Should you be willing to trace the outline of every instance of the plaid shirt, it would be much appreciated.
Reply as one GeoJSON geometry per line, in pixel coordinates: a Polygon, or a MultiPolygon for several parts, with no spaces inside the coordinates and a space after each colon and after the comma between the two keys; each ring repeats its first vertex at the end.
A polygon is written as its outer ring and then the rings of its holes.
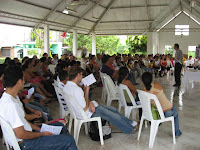
{"type": "Polygon", "coordinates": [[[177,49],[175,54],[176,62],[177,63],[181,63],[182,64],[183,59],[182,52],[179,48],[178,51],[177,49]]]}

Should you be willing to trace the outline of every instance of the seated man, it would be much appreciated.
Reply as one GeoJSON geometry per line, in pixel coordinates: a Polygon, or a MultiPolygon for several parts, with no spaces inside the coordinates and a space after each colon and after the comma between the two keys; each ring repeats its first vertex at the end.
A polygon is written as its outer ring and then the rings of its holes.
{"type": "MultiPolygon", "coordinates": [[[[76,150],[77,148],[74,140],[72,136],[68,134],[54,135],[52,133],[48,132],[40,132],[40,128],[36,125],[32,124],[25,119],[26,114],[25,113],[22,104],[19,99],[17,95],[20,90],[23,89],[24,83],[23,77],[23,73],[21,68],[16,66],[11,66],[7,68],[6,67],[4,74],[3,81],[5,88],[6,86],[6,90],[3,94],[0,100],[0,115],[13,129],[20,146],[22,150],[27,149],[37,150],[42,149],[51,149],[56,150],[60,149],[67,150],[76,150]],[[33,132],[33,130],[37,131],[38,132],[33,132]]],[[[62,132],[66,134],[66,130],[63,126],[62,132]]],[[[8,136],[5,133],[4,137],[8,136]]],[[[8,143],[10,143],[9,139],[8,138],[8,143]]]]}
{"type": "MultiPolygon", "coordinates": [[[[70,95],[72,95],[83,109],[89,118],[92,117],[100,117],[110,122],[111,123],[124,133],[129,134],[133,133],[136,130],[137,124],[138,126],[137,122],[130,120],[118,112],[115,108],[110,106],[106,106],[98,104],[94,101],[91,102],[88,97],[89,95],[89,86],[84,87],[84,91],[77,85],[82,79],[82,73],[84,70],[79,67],[72,67],[69,72],[69,81],[66,82],[68,83],[64,86],[63,91],[70,95]]],[[[71,99],[71,104],[78,118],[82,119],[83,118],[80,112],[77,107],[73,102],[71,99]]]]}

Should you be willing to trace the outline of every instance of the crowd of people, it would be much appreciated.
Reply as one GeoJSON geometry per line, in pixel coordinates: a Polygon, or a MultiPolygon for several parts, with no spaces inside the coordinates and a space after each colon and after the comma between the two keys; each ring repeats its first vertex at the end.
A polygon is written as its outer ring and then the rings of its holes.
{"type": "MultiPolygon", "coordinates": [[[[151,54],[147,56],[135,54],[136,55],[116,54],[111,56],[104,54],[91,55],[91,53],[88,58],[84,54],[79,62],[76,57],[63,54],[59,60],[57,54],[52,55],[53,58],[49,57],[47,53],[44,53],[42,58],[38,59],[36,55],[32,58],[24,57],[21,62],[17,58],[11,59],[6,57],[4,64],[0,64],[0,90],[1,94],[0,105],[0,116],[10,124],[14,131],[19,142],[21,149],[26,149],[33,147],[36,149],[47,149],[49,146],[52,149],[77,149],[74,139],[67,131],[64,118],[57,120],[51,116],[51,112],[49,111],[48,104],[58,99],[52,84],[55,79],[58,83],[58,87],[67,93],[73,96],[89,117],[100,117],[110,122],[111,123],[124,133],[129,134],[135,133],[138,127],[139,123],[125,117],[113,107],[98,104],[96,101],[90,101],[92,92],[91,87],[81,85],[80,83],[83,77],[93,73],[97,81],[94,87],[98,86],[102,86],[100,75],[100,71],[110,76],[112,80],[125,85],[129,88],[139,106],[140,102],[135,84],[137,86],[137,78],[141,78],[145,86],[143,90],[157,95],[166,117],[173,116],[175,117],[175,130],[176,136],[180,136],[181,132],[179,128],[178,114],[175,108],[167,98],[163,92],[162,86],[158,83],[152,83],[153,74],[156,78],[165,76],[168,72],[173,73],[171,68],[176,67],[179,55],[174,58],[170,54],[166,55],[158,54],[154,56],[151,54]],[[49,132],[44,132],[40,133],[40,128],[42,123],[44,123],[63,127],[62,131],[60,135],[53,135],[49,132]],[[34,90],[34,94],[29,98],[27,98],[28,92],[32,87],[34,90]],[[50,71],[49,66],[54,64],[55,68],[55,74],[50,71]]],[[[80,112],[71,100],[71,104],[77,116],[81,119],[82,117],[80,112]]],[[[133,105],[128,97],[126,99],[128,107],[129,106],[133,105]]],[[[63,101],[64,109],[68,111],[65,101],[63,101]]],[[[141,118],[142,112],[142,108],[139,111],[139,118],[141,118]]],[[[180,81],[177,80],[176,85],[180,85],[180,81]]]]}

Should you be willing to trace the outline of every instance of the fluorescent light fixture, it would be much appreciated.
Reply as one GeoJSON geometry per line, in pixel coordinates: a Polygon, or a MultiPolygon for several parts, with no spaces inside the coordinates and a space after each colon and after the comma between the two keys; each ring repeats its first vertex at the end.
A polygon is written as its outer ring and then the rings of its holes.
{"type": "Polygon", "coordinates": [[[63,13],[68,14],[69,14],[69,12],[66,8],[63,12],[63,13]]]}

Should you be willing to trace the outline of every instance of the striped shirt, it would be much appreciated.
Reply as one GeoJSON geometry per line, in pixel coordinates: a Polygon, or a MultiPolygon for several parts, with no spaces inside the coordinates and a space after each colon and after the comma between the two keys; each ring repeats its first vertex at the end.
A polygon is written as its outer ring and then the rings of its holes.
{"type": "Polygon", "coordinates": [[[183,59],[182,52],[179,48],[178,51],[177,49],[175,54],[176,62],[177,63],[183,64],[182,63],[183,59]]]}

